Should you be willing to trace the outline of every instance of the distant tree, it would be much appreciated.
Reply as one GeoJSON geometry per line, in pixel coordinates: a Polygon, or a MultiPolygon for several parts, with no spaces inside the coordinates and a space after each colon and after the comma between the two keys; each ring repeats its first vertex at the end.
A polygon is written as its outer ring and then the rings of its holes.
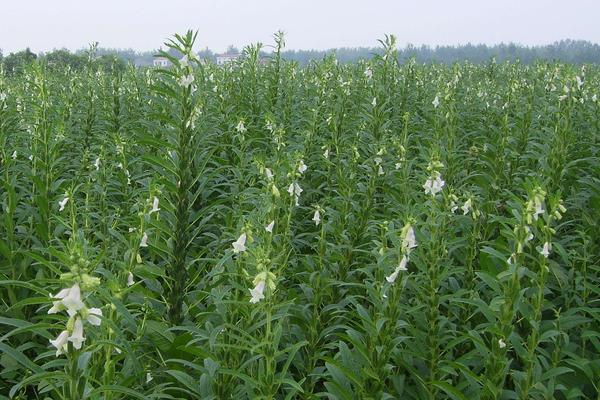
{"type": "Polygon", "coordinates": [[[61,49],[59,50],[55,50],[49,53],[44,54],[43,59],[46,63],[49,68],[54,69],[61,69],[67,66],[74,70],[79,70],[83,68],[86,63],[87,58],[83,55],[74,54],[65,49],[61,49]]]}
{"type": "Polygon", "coordinates": [[[94,64],[98,67],[107,71],[116,72],[122,72],[126,70],[127,64],[124,60],[115,55],[107,54],[95,58],[94,64]]]}
{"type": "Polygon", "coordinates": [[[232,45],[229,45],[227,49],[226,54],[239,54],[240,52],[238,48],[232,45]]]}
{"type": "Polygon", "coordinates": [[[24,50],[16,53],[12,53],[7,56],[3,59],[3,65],[6,72],[11,75],[16,74],[22,73],[25,67],[33,62],[38,56],[28,48],[24,50]]]}

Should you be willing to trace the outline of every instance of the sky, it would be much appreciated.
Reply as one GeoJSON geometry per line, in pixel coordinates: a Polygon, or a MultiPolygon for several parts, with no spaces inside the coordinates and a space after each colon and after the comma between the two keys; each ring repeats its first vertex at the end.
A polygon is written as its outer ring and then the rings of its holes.
{"type": "Polygon", "coordinates": [[[374,47],[385,34],[396,34],[400,46],[408,44],[446,45],[473,43],[495,44],[512,42],[525,45],[548,44],[561,39],[579,39],[600,43],[600,1],[596,0],[395,0],[141,0],[4,0],[0,6],[0,48],[6,53],[30,47],[34,52],[47,51],[57,48],[81,49],[96,41],[103,47],[156,50],[174,33],[183,33],[188,29],[198,30],[197,49],[208,47],[214,51],[224,51],[230,44],[239,48],[252,43],[273,44],[272,34],[280,29],[286,32],[286,49],[326,49],[338,47],[374,47]]]}

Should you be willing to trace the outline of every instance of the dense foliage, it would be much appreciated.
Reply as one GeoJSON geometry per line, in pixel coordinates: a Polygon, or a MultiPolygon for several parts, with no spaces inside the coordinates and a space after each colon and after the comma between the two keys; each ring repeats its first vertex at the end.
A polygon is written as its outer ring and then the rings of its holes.
{"type": "Polygon", "coordinates": [[[268,64],[260,63],[258,46],[247,47],[245,59],[223,68],[199,63],[191,51],[195,36],[190,32],[168,44],[184,55],[169,69],[100,68],[92,56],[77,69],[52,67],[39,59],[18,75],[0,75],[0,398],[37,399],[229,399],[526,399],[599,399],[600,379],[600,162],[599,67],[544,63],[529,66],[507,63],[440,65],[399,64],[393,37],[385,38],[380,56],[354,64],[340,64],[332,56],[303,68],[281,58],[283,36],[276,36],[276,51],[268,64]]]}

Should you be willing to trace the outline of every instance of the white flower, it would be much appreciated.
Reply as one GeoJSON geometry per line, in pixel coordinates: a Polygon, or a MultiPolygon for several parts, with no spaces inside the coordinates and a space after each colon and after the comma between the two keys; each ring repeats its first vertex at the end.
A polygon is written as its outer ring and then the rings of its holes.
{"type": "Polygon", "coordinates": [[[239,122],[236,127],[236,129],[238,132],[243,134],[244,133],[248,130],[247,129],[244,124],[243,121],[239,121],[239,122]]]}
{"type": "Polygon", "coordinates": [[[374,108],[377,104],[377,99],[374,97],[371,104],[372,104],[372,105],[374,108]]]}
{"type": "Polygon", "coordinates": [[[268,120],[267,119],[266,125],[265,125],[267,130],[268,129],[271,133],[275,130],[275,126],[272,121],[268,120]]]}
{"type": "Polygon", "coordinates": [[[78,284],[76,282],[69,290],[65,297],[62,299],[62,303],[67,310],[67,314],[68,313],[70,317],[74,315],[85,306],[81,299],[81,292],[78,284]]]}
{"type": "Polygon", "coordinates": [[[0,93],[0,102],[5,101],[7,97],[5,93],[0,93]]]}
{"type": "Polygon", "coordinates": [[[294,192],[296,196],[300,196],[303,191],[303,190],[299,185],[298,183],[294,183],[294,192]]]}
{"type": "Polygon", "coordinates": [[[267,178],[269,181],[273,180],[274,175],[273,175],[272,171],[268,168],[265,168],[265,174],[267,178]]]}
{"type": "Polygon", "coordinates": [[[11,158],[14,160],[18,159],[17,158],[17,152],[16,150],[12,153],[11,158]]]}
{"type": "Polygon", "coordinates": [[[294,183],[291,183],[287,190],[290,195],[290,196],[294,196],[295,201],[295,205],[298,206],[299,204],[299,198],[303,190],[296,182],[292,182],[294,183]]]}
{"type": "Polygon", "coordinates": [[[55,314],[59,312],[64,309],[64,305],[62,303],[62,298],[63,299],[69,294],[70,288],[65,288],[60,291],[55,295],[50,297],[60,299],[60,300],[53,301],[53,306],[48,310],[48,314],[55,314]]]}
{"type": "Polygon", "coordinates": [[[380,176],[385,174],[383,167],[380,164],[378,170],[378,175],[380,176]]]}
{"type": "Polygon", "coordinates": [[[508,265],[512,265],[514,260],[515,260],[516,256],[516,254],[514,253],[512,253],[507,260],[506,259],[508,265]]]}
{"type": "Polygon", "coordinates": [[[498,342],[499,347],[500,349],[504,349],[506,346],[506,344],[503,339],[499,339],[498,342]]]}
{"type": "Polygon", "coordinates": [[[265,298],[264,293],[265,286],[265,282],[264,280],[260,280],[253,289],[249,289],[250,291],[251,296],[250,303],[254,304],[265,298]]]}
{"type": "Polygon", "coordinates": [[[96,159],[94,163],[94,167],[97,169],[95,170],[99,170],[101,163],[101,161],[99,157],[97,158],[96,159]]]}
{"type": "Polygon", "coordinates": [[[182,87],[187,88],[194,82],[194,76],[191,74],[187,75],[185,75],[181,77],[179,82],[182,87]]]}
{"type": "Polygon", "coordinates": [[[329,149],[326,149],[323,154],[324,158],[328,159],[329,157],[329,149]]]}
{"type": "Polygon", "coordinates": [[[445,181],[442,180],[439,171],[430,176],[427,180],[423,186],[426,194],[430,194],[433,196],[440,192],[445,184],[445,181]]]}
{"type": "Polygon", "coordinates": [[[33,157],[34,159],[33,155],[30,155],[28,158],[29,161],[33,161],[33,157]]]}
{"type": "Polygon", "coordinates": [[[402,247],[403,253],[408,254],[413,248],[417,247],[416,239],[413,227],[409,224],[406,224],[403,228],[401,232],[402,236],[402,247]]]}
{"type": "Polygon", "coordinates": [[[578,76],[576,76],[577,85],[578,89],[581,89],[582,85],[583,87],[583,82],[581,78],[578,76]]]}
{"type": "Polygon", "coordinates": [[[303,160],[300,160],[300,164],[298,168],[298,171],[302,174],[307,170],[307,166],[305,165],[303,160]]]}
{"type": "Polygon", "coordinates": [[[153,378],[150,372],[147,372],[146,377],[146,383],[148,383],[153,380],[153,378]]]}
{"type": "Polygon", "coordinates": [[[440,103],[439,98],[436,94],[436,96],[432,102],[432,103],[435,109],[436,108],[439,106],[440,103]]]}
{"type": "Polygon", "coordinates": [[[316,227],[317,226],[320,224],[321,220],[320,213],[318,209],[317,209],[314,214],[313,218],[312,219],[315,223],[316,227]]]}
{"type": "Polygon", "coordinates": [[[370,80],[372,78],[373,74],[373,72],[371,68],[369,67],[367,67],[364,72],[365,77],[370,80]]]}
{"type": "Polygon", "coordinates": [[[527,226],[526,225],[525,230],[527,234],[525,241],[526,243],[534,239],[534,236],[529,226],[527,226]]]}
{"type": "Polygon", "coordinates": [[[150,214],[160,211],[159,204],[159,199],[155,196],[154,195],[153,201],[152,208],[149,213],[150,214]]]}
{"type": "Polygon", "coordinates": [[[59,208],[59,212],[64,210],[64,209],[66,205],[69,200],[69,197],[65,197],[64,199],[58,202],[59,208]]]}
{"type": "Polygon", "coordinates": [[[272,233],[274,226],[275,222],[274,220],[270,222],[265,228],[266,231],[270,233],[272,233]]]}
{"type": "Polygon", "coordinates": [[[83,324],[81,318],[77,317],[75,321],[73,331],[71,335],[68,339],[68,340],[72,342],[75,349],[81,349],[82,345],[85,340],[85,338],[83,335],[83,324]]]}
{"type": "Polygon", "coordinates": [[[128,274],[127,281],[127,286],[132,286],[134,283],[134,277],[132,273],[133,272],[129,272],[128,274]]]}
{"type": "Polygon", "coordinates": [[[592,101],[595,102],[596,102],[598,98],[597,95],[598,94],[594,94],[592,97],[592,101]]]}
{"type": "Polygon", "coordinates": [[[548,258],[549,255],[551,250],[551,243],[547,242],[545,242],[541,251],[540,250],[540,254],[544,256],[546,258],[548,258]]]}
{"type": "Polygon", "coordinates": [[[246,233],[242,233],[236,241],[232,244],[234,253],[238,253],[243,252],[246,250],[245,242],[247,237],[246,233]]]}
{"type": "Polygon", "coordinates": [[[96,326],[100,326],[101,323],[102,311],[100,308],[89,308],[88,311],[87,321],[92,325],[96,326]]]}
{"type": "Polygon", "coordinates": [[[146,232],[144,232],[142,238],[140,242],[139,247],[148,247],[147,240],[148,242],[148,236],[146,232]]]}
{"type": "Polygon", "coordinates": [[[49,342],[57,349],[56,354],[57,357],[62,354],[66,353],[68,349],[68,341],[69,333],[67,330],[63,330],[55,340],[50,340],[49,342]]]}
{"type": "Polygon", "coordinates": [[[409,260],[407,256],[403,256],[398,267],[396,268],[400,271],[407,271],[407,264],[409,260]]]}
{"type": "Polygon", "coordinates": [[[463,211],[463,215],[466,215],[471,211],[472,207],[472,200],[469,198],[464,204],[461,208],[463,211]]]}
{"type": "Polygon", "coordinates": [[[392,274],[385,278],[390,283],[394,283],[398,276],[401,271],[407,271],[407,267],[408,259],[406,256],[403,256],[398,267],[396,267],[396,268],[392,274]]]}

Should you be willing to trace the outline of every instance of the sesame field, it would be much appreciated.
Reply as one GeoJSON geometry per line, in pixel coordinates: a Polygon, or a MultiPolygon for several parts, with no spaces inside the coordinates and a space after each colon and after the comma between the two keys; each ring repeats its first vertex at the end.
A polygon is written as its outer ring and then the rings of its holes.
{"type": "Polygon", "coordinates": [[[0,71],[0,399],[420,399],[600,399],[600,66],[550,63],[423,64],[397,61],[394,37],[381,40],[381,54],[357,63],[339,64],[333,55],[304,66],[282,58],[283,37],[276,34],[273,52],[261,57],[258,45],[248,46],[240,59],[221,66],[200,61],[192,50],[202,42],[191,33],[173,38],[166,68],[114,68],[96,63],[93,54],[79,71],[35,61],[18,75],[0,71]]]}

